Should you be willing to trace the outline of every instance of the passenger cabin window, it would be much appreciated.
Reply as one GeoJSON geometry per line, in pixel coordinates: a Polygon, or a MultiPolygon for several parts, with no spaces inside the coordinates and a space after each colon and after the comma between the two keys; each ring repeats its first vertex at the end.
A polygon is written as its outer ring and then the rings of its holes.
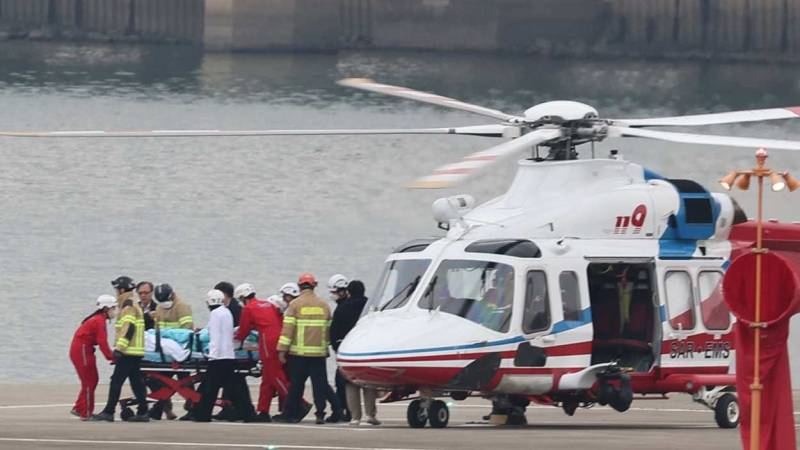
{"type": "Polygon", "coordinates": [[[576,272],[561,272],[559,279],[563,313],[563,319],[567,321],[581,321],[581,308],[578,278],[576,272]]]}
{"type": "Polygon", "coordinates": [[[691,330],[695,328],[695,321],[694,302],[691,279],[688,273],[681,271],[671,271],[666,273],[665,278],[665,286],[667,301],[667,305],[670,322],[673,329],[691,330]]]}
{"type": "Polygon", "coordinates": [[[433,310],[438,309],[442,312],[456,315],[498,332],[505,332],[509,330],[514,294],[514,271],[512,266],[496,262],[465,260],[443,260],[428,285],[419,303],[419,308],[433,310]]]}
{"type": "Polygon", "coordinates": [[[722,273],[715,271],[704,271],[699,274],[698,279],[699,291],[701,302],[701,312],[704,325],[709,330],[727,330],[730,324],[730,313],[723,299],[722,292],[722,273]]]}
{"type": "Polygon", "coordinates": [[[523,331],[527,334],[547,330],[550,325],[549,297],[548,293],[546,276],[543,271],[531,271],[527,273],[525,305],[523,316],[523,331]]]}
{"type": "Polygon", "coordinates": [[[383,272],[380,277],[375,293],[362,311],[363,316],[371,310],[382,310],[399,308],[405,305],[411,297],[432,261],[428,259],[419,260],[396,260],[387,262],[383,272]]]}

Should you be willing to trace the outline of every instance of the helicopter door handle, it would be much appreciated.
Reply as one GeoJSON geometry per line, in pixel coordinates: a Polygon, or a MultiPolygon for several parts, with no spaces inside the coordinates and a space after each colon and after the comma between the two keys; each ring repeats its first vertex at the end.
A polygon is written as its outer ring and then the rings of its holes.
{"type": "Polygon", "coordinates": [[[542,342],[545,343],[551,344],[556,342],[556,337],[552,335],[549,335],[542,337],[542,342]]]}

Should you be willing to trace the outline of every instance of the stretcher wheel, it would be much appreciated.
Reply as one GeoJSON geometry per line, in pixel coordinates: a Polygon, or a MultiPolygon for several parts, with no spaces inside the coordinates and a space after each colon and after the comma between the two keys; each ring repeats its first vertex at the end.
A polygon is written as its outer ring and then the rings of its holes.
{"type": "Polygon", "coordinates": [[[739,425],[740,409],[738,399],[733,393],[724,393],[717,401],[714,409],[716,422],[720,428],[727,429],[735,428],[739,425]]]}
{"type": "Polygon", "coordinates": [[[134,415],[134,413],[132,409],[128,407],[126,407],[121,410],[120,416],[123,421],[129,421],[134,415]]]}
{"type": "Polygon", "coordinates": [[[408,423],[411,428],[424,428],[427,422],[427,412],[422,406],[420,400],[413,400],[409,405],[407,412],[407,419],[408,423]]]}
{"type": "Polygon", "coordinates": [[[450,413],[449,414],[449,409],[443,400],[434,400],[429,409],[428,419],[432,428],[444,428],[448,425],[450,413]]]}

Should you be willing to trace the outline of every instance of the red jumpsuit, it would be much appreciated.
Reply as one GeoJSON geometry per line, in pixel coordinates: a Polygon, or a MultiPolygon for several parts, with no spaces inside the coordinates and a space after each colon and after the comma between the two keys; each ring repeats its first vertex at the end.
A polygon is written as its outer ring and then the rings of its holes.
{"type": "Polygon", "coordinates": [[[81,418],[87,418],[92,415],[94,407],[94,396],[98,381],[98,372],[96,362],[94,346],[99,346],[102,353],[109,361],[115,360],[109,347],[107,339],[106,322],[107,318],[104,313],[99,312],[82,323],[75,333],[70,348],[70,358],[75,367],[81,382],[81,390],[73,409],[79,413],[81,418]]]}
{"type": "Polygon", "coordinates": [[[283,324],[283,318],[279,310],[269,302],[259,300],[254,298],[243,308],[238,331],[234,339],[242,341],[254,330],[259,333],[259,354],[262,365],[262,373],[260,391],[257,412],[269,414],[271,401],[276,391],[278,393],[280,411],[288,394],[289,384],[284,371],[283,366],[278,358],[277,346],[283,324]]]}

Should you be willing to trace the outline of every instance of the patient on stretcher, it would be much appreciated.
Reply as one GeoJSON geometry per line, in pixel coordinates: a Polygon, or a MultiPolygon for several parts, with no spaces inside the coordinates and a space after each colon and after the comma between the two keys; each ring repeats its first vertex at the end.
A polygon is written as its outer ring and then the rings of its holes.
{"type": "MultiPolygon", "coordinates": [[[[205,360],[208,353],[209,338],[207,328],[197,333],[187,329],[166,329],[160,331],[160,343],[161,351],[157,350],[159,339],[155,329],[145,331],[145,361],[162,363],[183,362],[188,360],[201,361],[205,360]]],[[[236,359],[258,359],[258,333],[254,331],[246,338],[244,344],[234,340],[237,349],[241,345],[242,349],[236,352],[236,359]]]]}

